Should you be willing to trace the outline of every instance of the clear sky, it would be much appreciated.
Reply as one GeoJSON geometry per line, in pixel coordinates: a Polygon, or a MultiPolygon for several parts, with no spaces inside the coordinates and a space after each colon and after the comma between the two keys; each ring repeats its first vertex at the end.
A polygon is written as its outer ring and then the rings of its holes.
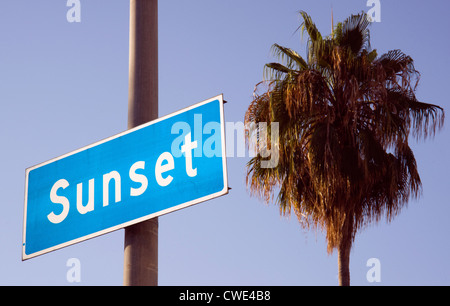
{"type": "MultiPolygon", "coordinates": [[[[121,285],[123,272],[123,229],[22,262],[21,257],[25,169],[37,164],[121,132],[127,128],[129,0],[81,0],[81,23],[68,23],[66,0],[0,0],[0,194],[0,285],[121,285]],[[81,265],[81,283],[69,283],[66,278],[67,260],[76,257],[81,265]]],[[[229,103],[225,105],[225,120],[232,122],[243,121],[245,111],[251,100],[254,87],[263,77],[263,64],[274,60],[269,49],[274,42],[292,48],[305,55],[306,42],[296,30],[300,22],[298,11],[303,9],[310,14],[324,36],[331,32],[331,6],[335,22],[345,20],[350,14],[369,10],[365,0],[226,0],[159,1],[159,115],[165,115],[222,93],[229,103]]],[[[229,185],[233,188],[228,195],[160,217],[159,238],[159,285],[337,285],[337,254],[327,255],[324,233],[301,230],[295,217],[280,217],[277,206],[265,204],[249,196],[245,184],[245,167],[248,157],[229,157],[228,162],[229,185]]],[[[388,224],[383,220],[377,225],[372,225],[357,235],[350,259],[352,285],[450,285],[450,201],[449,197],[450,135],[447,124],[435,137],[413,145],[423,184],[423,195],[418,201],[412,201],[392,223],[388,224]],[[369,258],[378,258],[381,265],[381,283],[369,283],[366,277],[369,258]]],[[[400,49],[414,58],[416,67],[422,74],[417,94],[419,100],[443,106],[447,111],[450,102],[447,94],[450,66],[450,2],[440,0],[381,0],[381,21],[371,25],[372,46],[380,54],[392,49],[400,49]]]]}

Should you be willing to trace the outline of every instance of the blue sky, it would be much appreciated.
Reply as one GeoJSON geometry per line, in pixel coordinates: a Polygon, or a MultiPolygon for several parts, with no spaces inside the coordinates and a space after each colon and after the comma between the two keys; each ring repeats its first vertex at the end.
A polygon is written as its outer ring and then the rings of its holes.
{"type": "MultiPolygon", "coordinates": [[[[118,231],[22,262],[21,255],[25,169],[123,131],[127,128],[129,1],[81,0],[81,23],[68,23],[66,0],[1,0],[0,5],[0,135],[2,145],[0,153],[0,191],[2,195],[0,221],[0,285],[74,285],[66,280],[68,258],[78,258],[81,263],[81,285],[121,285],[123,272],[123,229],[118,231]]],[[[296,0],[226,0],[172,0],[159,2],[159,116],[165,115],[222,93],[229,103],[225,105],[225,121],[243,121],[245,111],[251,101],[254,85],[263,79],[263,64],[274,60],[269,49],[274,42],[292,48],[304,55],[306,42],[296,30],[299,25],[299,10],[308,11],[324,36],[330,34],[332,6],[335,22],[343,20],[351,14],[369,10],[365,0],[296,0]]],[[[228,195],[160,217],[159,238],[159,285],[337,285],[337,254],[327,255],[324,233],[302,230],[295,217],[280,217],[277,206],[265,204],[249,196],[245,184],[245,167],[248,157],[229,157],[228,162],[229,185],[233,188],[228,195]]],[[[370,226],[357,235],[350,259],[352,285],[450,285],[449,203],[450,133],[445,126],[434,138],[412,144],[423,183],[423,196],[411,202],[392,223],[381,222],[370,226]],[[381,265],[381,283],[368,283],[366,262],[371,258],[379,258],[381,265]]],[[[420,100],[448,108],[450,102],[447,95],[450,45],[448,31],[450,27],[450,5],[447,1],[381,0],[381,22],[371,25],[371,45],[380,54],[392,49],[400,49],[414,58],[416,67],[422,74],[417,94],[420,100]]]]}

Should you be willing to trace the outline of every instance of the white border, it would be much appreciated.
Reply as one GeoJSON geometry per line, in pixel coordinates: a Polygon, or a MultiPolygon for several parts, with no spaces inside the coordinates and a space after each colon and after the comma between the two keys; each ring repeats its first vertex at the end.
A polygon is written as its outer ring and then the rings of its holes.
{"type": "Polygon", "coordinates": [[[83,241],[138,223],[196,204],[224,195],[228,193],[228,181],[226,155],[225,138],[225,127],[223,103],[223,94],[216,96],[175,112],[138,126],[102,140],[81,148],[55,158],[26,169],[25,190],[23,229],[22,252],[22,261],[83,241]],[[30,254],[25,254],[26,234],[27,206],[28,182],[29,172],[35,169],[67,157],[125,135],[146,127],[161,121],[185,112],[211,102],[219,99],[220,111],[222,146],[222,153],[223,175],[224,187],[221,191],[184,203],[177,205],[161,211],[126,222],[82,237],[30,254]]]}

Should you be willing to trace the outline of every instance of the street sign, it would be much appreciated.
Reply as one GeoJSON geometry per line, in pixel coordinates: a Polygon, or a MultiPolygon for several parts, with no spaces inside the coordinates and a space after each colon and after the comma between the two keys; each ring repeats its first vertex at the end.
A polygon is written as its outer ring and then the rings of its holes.
{"type": "Polygon", "coordinates": [[[77,150],[30,168],[26,169],[24,218],[22,259],[24,260],[146,220],[226,194],[228,189],[225,149],[225,137],[223,107],[223,97],[220,95],[210,99],[77,150]]]}

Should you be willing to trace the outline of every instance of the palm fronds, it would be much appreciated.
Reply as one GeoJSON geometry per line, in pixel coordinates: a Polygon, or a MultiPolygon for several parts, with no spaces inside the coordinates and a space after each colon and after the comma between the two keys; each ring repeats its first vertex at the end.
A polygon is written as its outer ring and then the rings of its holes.
{"type": "MultiPolygon", "coordinates": [[[[251,193],[260,197],[267,203],[274,202],[280,207],[280,213],[287,214],[294,212],[303,226],[320,228],[326,231],[329,252],[337,248],[344,238],[352,240],[359,229],[384,217],[389,221],[401,211],[411,197],[420,196],[421,183],[414,155],[408,143],[409,134],[419,138],[431,136],[444,124],[444,110],[439,106],[418,101],[415,92],[420,76],[411,57],[398,50],[392,50],[378,57],[377,50],[371,50],[369,26],[365,13],[352,15],[342,23],[338,23],[329,37],[323,37],[308,14],[302,11],[303,22],[298,29],[309,36],[306,60],[293,50],[276,44],[271,49],[279,61],[265,65],[264,81],[257,85],[253,99],[245,115],[246,124],[279,122],[279,135],[278,139],[279,159],[277,166],[273,168],[260,167],[264,158],[259,153],[247,163],[247,183],[251,193]]],[[[250,131],[246,137],[250,141],[250,131]]]]}

